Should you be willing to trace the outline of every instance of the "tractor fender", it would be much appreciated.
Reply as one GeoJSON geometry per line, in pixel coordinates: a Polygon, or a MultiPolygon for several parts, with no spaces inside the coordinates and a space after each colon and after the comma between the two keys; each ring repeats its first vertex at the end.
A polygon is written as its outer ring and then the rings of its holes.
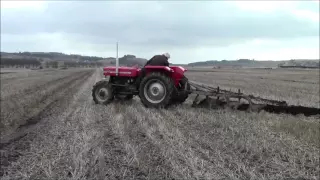
{"type": "Polygon", "coordinates": [[[150,70],[163,70],[169,72],[173,72],[175,71],[171,68],[167,66],[152,66],[148,65],[144,67],[145,69],[150,70]]]}
{"type": "Polygon", "coordinates": [[[174,70],[173,69],[167,66],[146,66],[144,67],[146,75],[153,72],[159,72],[164,73],[170,76],[172,75],[170,74],[174,72],[174,70]]]}

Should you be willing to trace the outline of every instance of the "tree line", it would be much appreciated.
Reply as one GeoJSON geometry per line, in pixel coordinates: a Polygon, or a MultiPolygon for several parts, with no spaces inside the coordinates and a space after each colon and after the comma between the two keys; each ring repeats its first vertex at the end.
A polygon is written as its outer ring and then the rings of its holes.
{"type": "MultiPolygon", "coordinates": [[[[83,62],[67,61],[61,61],[60,62],[64,63],[60,65],[60,67],[66,67],[64,68],[73,67],[75,68],[80,67],[98,67],[96,66],[100,67],[104,65],[100,62],[83,62]]],[[[59,61],[48,61],[43,64],[45,64],[45,68],[58,68],[59,66],[59,62],[59,61]]]]}
{"type": "Polygon", "coordinates": [[[0,60],[1,68],[9,68],[14,67],[19,68],[40,67],[44,68],[41,66],[44,65],[46,69],[47,68],[59,68],[59,66],[62,67],[94,67],[98,66],[99,67],[104,65],[100,62],[87,62],[81,61],[77,62],[73,61],[47,61],[42,64],[41,62],[42,60],[41,59],[39,60],[36,58],[21,58],[17,59],[11,58],[4,58],[2,56],[0,60]],[[58,63],[61,62],[61,64],[58,63]]]}
{"type": "Polygon", "coordinates": [[[67,61],[69,62],[64,62],[64,66],[67,67],[93,67],[97,66],[99,67],[104,65],[100,62],[83,62],[79,61],[81,62],[67,61]]]}
{"type": "Polygon", "coordinates": [[[92,56],[85,56],[74,54],[70,54],[70,55],[62,53],[56,52],[27,52],[9,53],[1,52],[1,54],[7,54],[21,56],[31,58],[40,58],[57,59],[76,59],[80,61],[97,61],[103,59],[102,57],[92,56]]]}
{"type": "Polygon", "coordinates": [[[30,66],[37,67],[41,65],[41,62],[35,58],[21,59],[4,58],[1,58],[0,63],[1,63],[1,67],[23,67],[30,66]]]}

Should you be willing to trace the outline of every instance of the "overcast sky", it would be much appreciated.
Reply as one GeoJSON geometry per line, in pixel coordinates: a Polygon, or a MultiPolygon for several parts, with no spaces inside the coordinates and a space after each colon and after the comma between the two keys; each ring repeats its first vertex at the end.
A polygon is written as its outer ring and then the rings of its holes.
{"type": "Polygon", "coordinates": [[[251,1],[165,1],[140,1],[134,2],[126,1],[77,1],[44,2],[39,0],[31,2],[24,2],[1,0],[1,51],[45,51],[82,54],[108,57],[115,56],[115,43],[119,41],[119,55],[130,54],[149,59],[155,54],[167,52],[171,54],[171,62],[178,63],[198,61],[247,58],[259,60],[275,60],[301,58],[319,58],[319,1],[261,1],[257,2],[251,1]]]}

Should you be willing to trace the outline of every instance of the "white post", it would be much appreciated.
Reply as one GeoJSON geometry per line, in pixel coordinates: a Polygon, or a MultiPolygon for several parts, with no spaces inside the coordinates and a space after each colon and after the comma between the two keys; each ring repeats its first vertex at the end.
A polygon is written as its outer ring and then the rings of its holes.
{"type": "Polygon", "coordinates": [[[118,76],[119,60],[118,57],[118,43],[117,41],[116,48],[116,76],[118,76]]]}

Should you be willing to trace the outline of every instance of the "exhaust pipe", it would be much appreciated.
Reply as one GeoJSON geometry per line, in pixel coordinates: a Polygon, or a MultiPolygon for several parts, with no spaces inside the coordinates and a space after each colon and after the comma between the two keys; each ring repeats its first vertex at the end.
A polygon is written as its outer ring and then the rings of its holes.
{"type": "Polygon", "coordinates": [[[119,60],[118,57],[118,41],[116,44],[116,76],[118,76],[119,60]]]}

